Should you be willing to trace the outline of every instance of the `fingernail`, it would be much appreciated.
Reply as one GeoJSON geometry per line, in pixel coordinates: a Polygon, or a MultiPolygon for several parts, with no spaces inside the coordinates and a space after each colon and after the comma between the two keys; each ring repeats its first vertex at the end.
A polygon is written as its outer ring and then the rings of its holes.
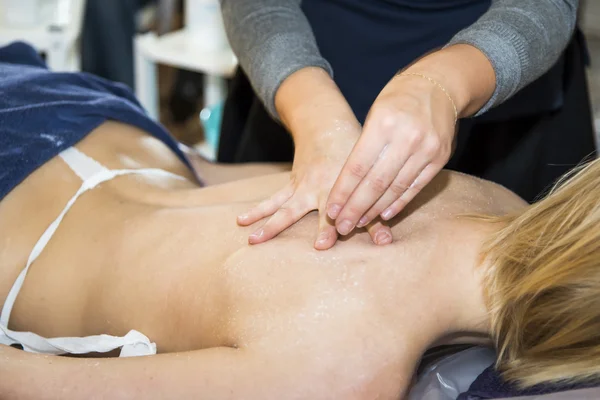
{"type": "Polygon", "coordinates": [[[327,209],[327,213],[330,218],[332,219],[336,219],[339,214],[339,213],[341,210],[341,206],[336,204],[330,204],[327,209]]]}
{"type": "Polygon", "coordinates": [[[358,228],[362,228],[368,224],[369,220],[366,216],[363,216],[359,221],[357,225],[358,228]]]}
{"type": "Polygon", "coordinates": [[[342,235],[346,235],[350,233],[354,227],[354,225],[348,220],[343,220],[338,226],[338,232],[342,235]]]}
{"type": "Polygon", "coordinates": [[[262,229],[261,229],[256,232],[250,235],[249,238],[250,243],[260,240],[264,234],[264,230],[262,229]]]}
{"type": "Polygon", "coordinates": [[[249,215],[247,214],[242,214],[237,217],[238,219],[238,221],[243,222],[249,218],[249,215]]]}
{"type": "Polygon", "coordinates": [[[381,215],[382,219],[387,220],[391,219],[393,215],[393,211],[391,208],[387,208],[381,215]]]}
{"type": "Polygon", "coordinates": [[[329,237],[329,235],[325,232],[323,232],[318,235],[316,242],[317,245],[321,245],[326,243],[328,241],[329,237]]]}
{"type": "Polygon", "coordinates": [[[387,232],[381,231],[375,235],[375,243],[378,245],[383,245],[390,244],[392,240],[392,239],[391,235],[387,232]]]}

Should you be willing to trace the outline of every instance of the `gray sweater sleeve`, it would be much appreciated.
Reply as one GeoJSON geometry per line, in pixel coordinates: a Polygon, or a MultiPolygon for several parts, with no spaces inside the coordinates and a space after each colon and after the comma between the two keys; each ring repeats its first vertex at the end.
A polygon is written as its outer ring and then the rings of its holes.
{"type": "Polygon", "coordinates": [[[308,66],[321,67],[333,76],[332,67],[320,54],[311,28],[300,7],[301,0],[221,0],[221,7],[227,35],[232,48],[237,56],[240,64],[247,75],[255,91],[272,115],[278,117],[274,102],[275,94],[281,83],[294,72],[308,66]]]}
{"type": "Polygon", "coordinates": [[[460,32],[451,39],[449,45],[461,43],[469,44],[477,48],[485,54],[492,64],[496,75],[496,88],[491,98],[476,115],[478,115],[503,102],[551,68],[567,45],[575,28],[579,0],[493,0],[490,8],[477,22],[460,32]]]}
{"type": "MultiPolygon", "coordinates": [[[[576,23],[578,0],[492,0],[491,8],[476,22],[456,35],[449,44],[465,43],[475,46],[485,54],[492,64],[496,75],[496,88],[492,97],[479,114],[504,101],[548,70],[552,66],[566,46],[576,23]]],[[[231,45],[259,97],[272,115],[278,116],[274,105],[274,96],[280,84],[292,73],[306,66],[322,67],[332,75],[331,66],[320,54],[311,28],[300,7],[301,0],[220,0],[227,34],[231,45]]]]}

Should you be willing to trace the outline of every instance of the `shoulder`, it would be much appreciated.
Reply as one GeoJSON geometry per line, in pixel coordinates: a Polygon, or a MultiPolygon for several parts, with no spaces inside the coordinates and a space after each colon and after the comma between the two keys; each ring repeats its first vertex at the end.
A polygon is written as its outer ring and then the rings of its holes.
{"type": "Polygon", "coordinates": [[[418,197],[419,208],[434,209],[438,212],[443,210],[447,215],[458,214],[473,214],[479,213],[501,215],[524,207],[528,204],[512,191],[498,184],[469,175],[449,170],[442,170],[418,197]]]}

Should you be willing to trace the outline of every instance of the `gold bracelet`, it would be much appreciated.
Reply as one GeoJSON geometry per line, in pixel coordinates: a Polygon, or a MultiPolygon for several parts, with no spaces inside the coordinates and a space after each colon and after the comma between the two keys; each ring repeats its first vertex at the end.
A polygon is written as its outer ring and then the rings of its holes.
{"type": "Polygon", "coordinates": [[[456,105],[456,104],[450,95],[446,88],[437,81],[430,77],[419,73],[401,73],[397,75],[400,76],[416,76],[427,80],[431,83],[438,87],[444,93],[451,103],[454,110],[455,116],[455,124],[456,124],[458,117],[458,111],[456,105]]]}

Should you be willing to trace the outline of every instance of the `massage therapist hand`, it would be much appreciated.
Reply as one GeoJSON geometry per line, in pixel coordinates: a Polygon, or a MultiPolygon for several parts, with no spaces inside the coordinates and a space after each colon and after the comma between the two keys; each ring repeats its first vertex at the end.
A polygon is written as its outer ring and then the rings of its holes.
{"type": "MultiPolygon", "coordinates": [[[[319,250],[331,248],[337,240],[338,234],[332,220],[328,219],[325,209],[327,197],[346,160],[361,133],[361,127],[339,90],[326,72],[318,68],[306,68],[294,73],[283,82],[276,96],[276,105],[282,121],[294,136],[295,150],[294,161],[289,184],[270,198],[262,202],[238,218],[238,224],[246,226],[265,218],[269,218],[264,225],[249,237],[250,244],[258,244],[273,238],[313,210],[319,210],[319,225],[314,247],[319,250]]],[[[390,229],[378,220],[366,227],[375,243],[380,244],[390,243],[392,238],[390,229]]]]}
{"type": "Polygon", "coordinates": [[[421,75],[398,75],[390,81],[377,98],[369,112],[362,135],[350,155],[330,194],[327,207],[329,217],[336,220],[337,231],[344,236],[356,227],[363,227],[379,216],[385,220],[389,220],[398,214],[415,196],[444,166],[450,158],[455,132],[456,113],[453,103],[445,89],[421,75]]]}
{"type": "Polygon", "coordinates": [[[384,220],[389,220],[398,214],[435,176],[447,163],[452,153],[458,116],[471,114],[484,104],[493,92],[494,82],[491,66],[483,54],[471,46],[457,45],[432,53],[393,78],[383,89],[369,111],[362,134],[344,166],[330,194],[327,204],[327,215],[336,221],[337,231],[342,235],[348,234],[356,227],[363,227],[379,216],[384,220]],[[471,73],[473,68],[479,68],[482,64],[488,74],[481,76],[471,73]]]}

